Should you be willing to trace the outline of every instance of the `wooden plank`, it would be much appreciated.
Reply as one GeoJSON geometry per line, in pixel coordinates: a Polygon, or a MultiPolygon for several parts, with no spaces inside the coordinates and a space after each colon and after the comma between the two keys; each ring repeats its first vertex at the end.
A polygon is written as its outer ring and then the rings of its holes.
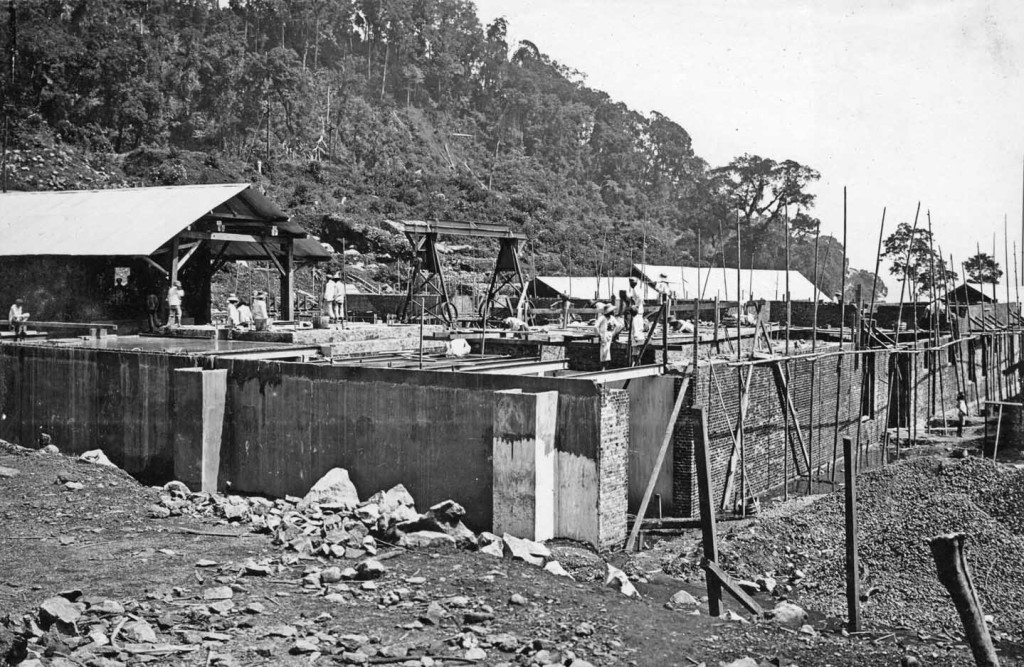
{"type": "Polygon", "coordinates": [[[668,425],[652,471],[638,512],[626,544],[626,551],[630,552],[635,549],[638,535],[661,470],[669,446],[672,440],[676,422],[690,384],[690,375],[684,378],[669,418],[668,425]]]}
{"type": "MultiPolygon", "coordinates": [[[[711,469],[706,414],[701,408],[692,411],[700,425],[694,440],[694,452],[698,482],[699,507],[704,557],[708,562],[717,562],[718,554],[716,518],[712,495],[711,469]]],[[[719,616],[721,612],[721,587],[716,577],[708,576],[706,580],[708,593],[708,607],[710,616],[719,616]]]]}
{"type": "MultiPolygon", "coordinates": [[[[798,416],[792,401],[792,397],[790,393],[786,379],[779,364],[775,362],[772,366],[773,376],[780,395],[780,400],[783,404],[783,410],[788,412],[791,417],[791,423],[795,429],[798,441],[808,476],[810,473],[810,460],[806,444],[803,435],[798,416]]],[[[791,445],[791,440],[787,432],[787,442],[791,445]]]]}
{"type": "Polygon", "coordinates": [[[856,500],[856,462],[851,437],[843,437],[843,445],[845,488],[845,541],[846,591],[849,621],[848,628],[852,633],[861,631],[860,610],[859,546],[856,500]]]}
{"type": "Polygon", "coordinates": [[[995,464],[996,460],[997,454],[1001,428],[1001,422],[1003,414],[1003,409],[1004,405],[1000,404],[999,407],[997,419],[997,425],[994,444],[993,447],[993,461],[995,464]]]}
{"type": "Polygon", "coordinates": [[[764,616],[764,609],[752,598],[715,562],[704,558],[701,565],[705,570],[708,577],[717,579],[721,587],[732,596],[751,613],[758,617],[764,616]]]}
{"type": "Polygon", "coordinates": [[[733,446],[726,472],[726,476],[721,505],[722,510],[728,509],[729,501],[734,491],[735,475],[739,454],[739,436],[743,421],[746,415],[749,403],[749,388],[752,377],[753,365],[747,366],[747,376],[744,385],[745,389],[741,398],[740,415],[733,436],[733,446]]]}

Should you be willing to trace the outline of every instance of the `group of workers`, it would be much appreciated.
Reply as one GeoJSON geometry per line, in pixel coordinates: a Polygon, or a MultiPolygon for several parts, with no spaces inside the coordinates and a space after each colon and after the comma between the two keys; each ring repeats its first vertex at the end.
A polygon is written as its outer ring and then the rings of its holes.
{"type": "Polygon", "coordinates": [[[266,293],[258,290],[254,295],[252,307],[243,299],[239,299],[233,292],[227,296],[227,314],[228,322],[234,329],[246,330],[252,328],[258,331],[267,330],[269,322],[269,316],[266,301],[266,293]]]}

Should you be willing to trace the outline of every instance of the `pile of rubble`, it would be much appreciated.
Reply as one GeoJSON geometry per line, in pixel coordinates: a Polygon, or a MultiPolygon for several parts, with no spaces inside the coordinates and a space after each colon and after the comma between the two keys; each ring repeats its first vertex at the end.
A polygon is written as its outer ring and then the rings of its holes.
{"type": "MultiPolygon", "coordinates": [[[[381,548],[462,548],[501,558],[515,559],[540,567],[554,575],[572,578],[571,574],[552,556],[552,552],[541,543],[507,534],[500,536],[487,532],[475,533],[462,522],[466,510],[454,500],[442,501],[420,514],[416,509],[414,499],[404,486],[399,484],[386,491],[379,491],[362,502],[345,469],[334,468],[318,481],[303,498],[289,496],[274,500],[253,496],[224,495],[190,491],[186,485],[175,480],[162,487],[159,501],[147,509],[152,518],[162,518],[181,515],[217,518],[229,524],[246,525],[254,532],[272,535],[273,542],[296,555],[353,560],[376,556],[381,548]]],[[[608,564],[604,583],[630,597],[638,594],[624,572],[608,564]]],[[[342,578],[354,578],[354,569],[341,569],[342,578]]]]}
{"type": "MultiPolygon", "coordinates": [[[[858,480],[862,615],[868,627],[923,637],[946,637],[952,644],[962,643],[962,627],[944,588],[939,583],[927,540],[942,533],[963,532],[968,536],[966,554],[994,639],[1018,641],[1024,627],[1024,572],[1019,565],[1024,542],[1019,513],[1024,495],[1024,471],[974,458],[952,459],[916,458],[862,474],[858,480]]],[[[723,532],[719,543],[723,565],[753,590],[761,590],[779,598],[791,598],[837,619],[846,617],[845,587],[844,502],[842,492],[821,497],[796,514],[770,512],[749,524],[723,532]]],[[[700,547],[666,565],[666,571],[699,578],[700,547]]]]}

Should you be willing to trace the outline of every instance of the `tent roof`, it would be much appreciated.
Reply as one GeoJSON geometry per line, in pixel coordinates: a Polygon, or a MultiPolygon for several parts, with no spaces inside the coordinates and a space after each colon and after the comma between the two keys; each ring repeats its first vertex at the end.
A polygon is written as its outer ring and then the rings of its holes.
{"type": "MultiPolygon", "coordinates": [[[[295,257],[302,259],[325,259],[330,256],[315,240],[309,239],[299,224],[288,221],[287,215],[275,204],[247,183],[72,191],[12,192],[0,194],[0,256],[128,256],[151,255],[178,234],[201,219],[231,222],[240,221],[266,228],[277,226],[278,235],[295,238],[295,257]]],[[[259,244],[230,241],[223,256],[232,259],[266,256],[259,244]]],[[[213,252],[219,252],[226,242],[211,242],[213,252]]]]}
{"type": "MultiPolygon", "coordinates": [[[[697,267],[633,264],[634,275],[640,276],[652,286],[660,280],[660,274],[666,274],[669,288],[679,298],[690,299],[699,297],[706,300],[713,300],[716,296],[722,300],[736,300],[736,269],[709,268],[703,267],[699,269],[699,284],[697,267]]],[[[744,301],[755,299],[784,300],[786,291],[786,270],[740,269],[740,298],[744,301]]],[[[789,290],[792,301],[813,301],[815,296],[814,285],[798,271],[792,269],[789,273],[789,290]]],[[[832,296],[819,292],[817,297],[824,302],[833,302],[832,296]]]]}
{"type": "Polygon", "coordinates": [[[610,277],[576,276],[572,277],[562,276],[538,276],[536,280],[561,295],[576,300],[609,300],[612,294],[617,294],[622,290],[629,289],[628,277],[610,277]]]}

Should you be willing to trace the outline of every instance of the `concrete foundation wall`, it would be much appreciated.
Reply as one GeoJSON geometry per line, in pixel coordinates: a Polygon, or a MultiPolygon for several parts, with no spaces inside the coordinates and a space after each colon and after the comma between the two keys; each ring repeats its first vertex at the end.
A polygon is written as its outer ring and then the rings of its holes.
{"type": "Polygon", "coordinates": [[[174,398],[172,373],[175,369],[195,366],[191,357],[89,349],[4,345],[0,349],[0,412],[8,417],[0,422],[0,438],[31,446],[36,442],[40,430],[51,435],[55,444],[65,453],[79,453],[101,447],[114,463],[145,480],[165,478],[173,472],[174,422],[170,417],[174,398]]]}

